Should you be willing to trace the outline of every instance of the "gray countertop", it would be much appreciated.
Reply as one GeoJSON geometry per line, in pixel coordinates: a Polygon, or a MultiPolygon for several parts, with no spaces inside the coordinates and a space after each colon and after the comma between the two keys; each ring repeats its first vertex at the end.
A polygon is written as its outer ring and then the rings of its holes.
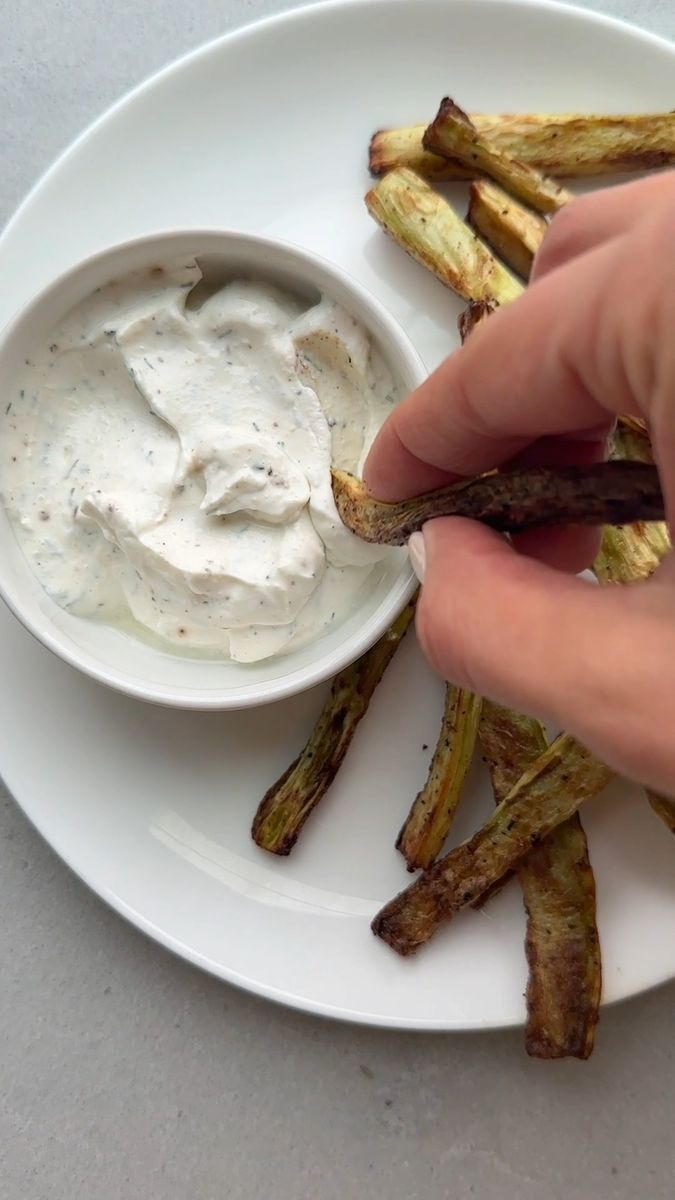
{"type": "MultiPolygon", "coordinates": [[[[217,1200],[342,1200],[363,1195],[390,1200],[502,1200],[672,1199],[674,1173],[672,1024],[675,984],[604,1013],[596,1053],[590,1063],[543,1064],[526,1060],[520,1032],[477,1036],[399,1035],[332,1024],[280,1009],[239,993],[173,958],[109,911],[58,861],[0,787],[0,1042],[0,1197],[16,1200],[217,1200]]],[[[37,176],[78,131],[129,87],[167,61],[212,37],[266,14],[301,5],[297,0],[166,0],[160,4],[96,0],[3,0],[0,83],[2,164],[0,218],[5,219],[37,176]]],[[[673,0],[598,0],[593,6],[675,39],[673,0]]]]}

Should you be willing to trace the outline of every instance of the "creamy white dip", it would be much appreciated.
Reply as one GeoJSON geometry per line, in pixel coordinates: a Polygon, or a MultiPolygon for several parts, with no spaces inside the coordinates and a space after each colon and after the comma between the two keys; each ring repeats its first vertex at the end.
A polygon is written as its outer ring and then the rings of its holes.
{"type": "Polygon", "coordinates": [[[340,523],[330,485],[330,464],[359,473],[369,445],[397,398],[390,372],[358,322],[327,298],[311,308],[272,286],[257,282],[232,281],[198,304],[199,266],[183,261],[132,275],[101,289],[72,311],[27,361],[13,395],[5,397],[0,444],[2,496],[24,552],[46,592],[68,612],[156,635],[175,649],[254,662],[311,640],[351,611],[386,551],[359,541],[340,523]]]}

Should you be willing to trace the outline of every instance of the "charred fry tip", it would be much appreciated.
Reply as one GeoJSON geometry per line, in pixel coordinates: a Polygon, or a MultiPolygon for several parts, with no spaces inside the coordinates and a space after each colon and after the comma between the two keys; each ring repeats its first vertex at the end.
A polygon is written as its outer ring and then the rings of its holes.
{"type": "Polygon", "coordinates": [[[368,146],[368,168],[369,172],[373,178],[377,178],[381,172],[381,158],[378,149],[378,144],[383,134],[387,132],[383,130],[376,130],[371,137],[368,146]]]}
{"type": "Polygon", "coordinates": [[[458,329],[462,343],[466,341],[470,333],[484,320],[499,309],[498,301],[493,300],[481,300],[477,301],[470,301],[467,307],[458,318],[458,329]]]}
{"type": "Polygon", "coordinates": [[[415,942],[409,937],[401,938],[398,932],[396,922],[388,917],[384,909],[371,921],[371,930],[376,937],[384,942],[396,953],[401,957],[410,957],[414,955],[423,941],[415,942]]]}
{"type": "Polygon", "coordinates": [[[652,790],[648,788],[647,793],[647,798],[652,809],[670,831],[671,833],[675,834],[675,800],[652,790]]]}
{"type": "Polygon", "coordinates": [[[442,102],[436,116],[423,135],[423,145],[425,149],[470,169],[476,174],[491,177],[510,193],[541,213],[554,212],[573,199],[572,193],[525,162],[491,144],[489,138],[480,132],[467,114],[452,100],[446,97],[442,102]]]}

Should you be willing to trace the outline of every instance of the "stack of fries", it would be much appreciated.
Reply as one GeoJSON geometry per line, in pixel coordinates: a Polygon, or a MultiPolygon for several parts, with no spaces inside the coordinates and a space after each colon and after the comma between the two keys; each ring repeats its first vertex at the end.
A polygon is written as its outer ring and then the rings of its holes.
{"type": "MultiPolygon", "coordinates": [[[[461,909],[480,906],[514,874],[521,888],[527,915],[526,952],[528,966],[526,1050],[540,1058],[589,1057],[593,1047],[601,996],[601,961],[597,927],[594,879],[578,811],[582,803],[605,788],[613,772],[565,732],[550,743],[541,724],[448,684],[440,733],[425,786],[416,798],[396,843],[410,869],[424,872],[373,919],[373,931],[401,955],[412,954],[461,909]],[[496,806],[489,820],[467,841],[440,858],[477,744],[488,765],[496,806]]],[[[370,213],[397,243],[469,304],[459,324],[463,339],[497,308],[519,297],[547,228],[547,218],[574,198],[556,179],[603,175],[675,164],[675,113],[605,116],[571,114],[469,115],[446,97],[431,125],[379,131],[370,142],[370,171],[381,180],[365,196],[370,213]],[[471,184],[468,216],[465,222],[429,181],[466,180],[471,184]]],[[[288,855],[306,819],[332,783],[374,691],[413,619],[414,600],[382,640],[337,678],[306,748],[263,799],[252,828],[256,844],[273,853],[288,855]]],[[[618,585],[648,578],[671,547],[668,529],[662,521],[606,527],[594,572],[601,583],[618,585]]],[[[618,423],[611,457],[653,464],[649,435],[642,422],[628,417],[618,423]]],[[[675,833],[675,802],[650,793],[651,807],[675,833]]]]}

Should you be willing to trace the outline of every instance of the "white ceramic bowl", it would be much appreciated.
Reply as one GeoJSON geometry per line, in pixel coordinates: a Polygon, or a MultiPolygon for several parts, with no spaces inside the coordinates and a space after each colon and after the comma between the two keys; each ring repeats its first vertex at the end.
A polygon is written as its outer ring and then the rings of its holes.
{"type": "MultiPolygon", "coordinates": [[[[385,569],[357,610],[323,637],[288,654],[252,664],[180,656],[135,638],[127,632],[66,613],[46,595],[18,545],[4,507],[0,510],[0,595],[24,626],[63,660],[97,680],[137,698],[177,707],[212,709],[243,708],[283,698],[324,680],[357,658],[378,639],[412,593],[415,584],[404,554],[385,569]]],[[[313,298],[320,291],[335,299],[363,323],[387,361],[403,393],[419,384],[424,376],[423,364],[407,337],[381,304],[354,280],[318,256],[291,245],[234,232],[198,230],[158,234],[122,243],[81,262],[53,282],[16,315],[0,336],[0,396],[10,394],[21,363],[59,319],[94,290],[127,272],[168,261],[183,254],[195,256],[228,277],[254,275],[313,298]]]]}

